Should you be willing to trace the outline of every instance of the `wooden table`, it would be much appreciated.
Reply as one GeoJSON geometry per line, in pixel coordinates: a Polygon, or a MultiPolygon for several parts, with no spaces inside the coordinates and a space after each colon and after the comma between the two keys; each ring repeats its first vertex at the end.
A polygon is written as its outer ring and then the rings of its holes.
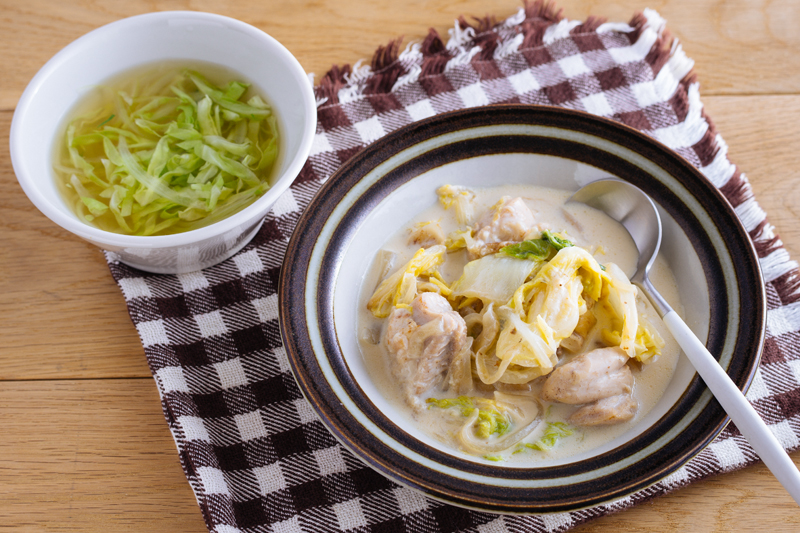
{"type": "MultiPolygon", "coordinates": [[[[15,104],[32,75],[58,50],[88,31],[118,19],[150,11],[180,9],[212,11],[241,19],[266,31],[290,48],[307,71],[322,76],[328,67],[370,57],[375,47],[403,34],[408,40],[421,38],[431,26],[444,35],[457,16],[493,14],[504,19],[520,7],[519,0],[313,0],[300,1],[238,0],[234,2],[142,0],[110,1],[0,0],[0,226],[0,520],[0,531],[136,531],[205,532],[205,525],[181,468],[139,340],[100,251],[56,226],[34,208],[15,181],[8,150],[8,132],[15,104]]],[[[593,13],[621,22],[648,5],[659,11],[696,65],[703,102],[730,147],[730,158],[745,170],[760,201],[794,258],[800,258],[800,38],[800,3],[796,0],[657,0],[619,0],[612,4],[590,0],[561,0],[567,18],[582,19],[593,13]]],[[[583,525],[575,531],[745,531],[800,532],[800,511],[766,469],[759,464],[736,473],[715,477],[631,510],[583,525]]]]}

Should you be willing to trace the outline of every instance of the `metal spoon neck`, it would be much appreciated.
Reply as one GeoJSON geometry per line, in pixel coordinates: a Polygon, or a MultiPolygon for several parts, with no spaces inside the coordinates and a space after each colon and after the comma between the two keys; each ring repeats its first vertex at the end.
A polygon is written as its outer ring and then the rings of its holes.
{"type": "Polygon", "coordinates": [[[647,274],[646,270],[638,270],[631,278],[631,282],[641,290],[651,303],[661,318],[663,317],[673,310],[669,304],[652,284],[647,274]]]}

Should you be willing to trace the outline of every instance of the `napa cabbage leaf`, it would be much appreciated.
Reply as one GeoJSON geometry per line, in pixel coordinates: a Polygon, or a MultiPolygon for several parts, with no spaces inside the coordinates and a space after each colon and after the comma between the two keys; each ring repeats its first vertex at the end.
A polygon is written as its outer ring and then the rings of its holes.
{"type": "Polygon", "coordinates": [[[475,197],[475,193],[471,190],[465,187],[459,186],[455,186],[447,184],[436,190],[441,205],[446,209],[454,207],[456,219],[459,224],[464,225],[471,224],[474,216],[474,208],[473,201],[475,197]]]}
{"type": "Polygon", "coordinates": [[[367,307],[377,319],[387,317],[394,306],[409,306],[418,292],[417,284],[419,276],[425,276],[436,281],[434,285],[440,284],[445,286],[438,273],[438,267],[444,262],[446,250],[445,245],[436,245],[426,249],[420,248],[406,264],[381,282],[368,302],[367,307]]]}
{"type": "Polygon", "coordinates": [[[461,277],[453,283],[450,287],[454,296],[462,296],[470,298],[478,298],[485,303],[494,303],[500,305],[507,303],[517,290],[540,264],[535,261],[524,261],[499,254],[493,254],[468,262],[465,266],[461,277]]]}

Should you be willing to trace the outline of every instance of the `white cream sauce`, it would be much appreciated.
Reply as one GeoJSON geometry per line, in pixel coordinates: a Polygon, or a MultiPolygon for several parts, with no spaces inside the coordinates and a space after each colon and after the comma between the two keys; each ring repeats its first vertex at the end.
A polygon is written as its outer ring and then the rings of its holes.
{"type": "MultiPolygon", "coordinates": [[[[400,408],[406,417],[423,431],[455,448],[452,434],[463,424],[463,418],[450,408],[451,423],[444,423],[443,410],[433,408],[421,413],[414,413],[404,400],[398,382],[392,375],[390,365],[391,356],[379,339],[386,320],[375,318],[367,309],[366,303],[383,277],[401,267],[413,256],[419,247],[407,243],[410,229],[420,222],[437,221],[446,234],[462,228],[456,222],[453,210],[447,211],[438,203],[408,220],[382,245],[381,249],[398,255],[386,274],[381,254],[375,258],[365,276],[359,297],[357,332],[359,345],[371,378],[389,401],[400,408]]],[[[588,250],[601,264],[616,263],[629,277],[634,273],[638,256],[634,243],[623,227],[603,213],[582,204],[564,204],[572,192],[527,185],[516,185],[475,190],[475,219],[492,206],[503,196],[521,197],[534,215],[536,222],[555,232],[565,232],[575,244],[588,250]]],[[[582,453],[603,445],[629,430],[653,408],[667,387],[677,364],[680,349],[646,298],[640,293],[636,302],[640,315],[656,329],[665,342],[661,355],[644,365],[631,364],[635,380],[633,393],[639,404],[635,418],[627,422],[609,426],[573,427],[573,435],[561,438],[555,447],[547,451],[527,449],[515,454],[513,448],[498,454],[503,462],[533,462],[558,459],[582,453]]],[[[651,281],[672,307],[682,314],[676,283],[671,270],[659,256],[650,273],[651,281]]],[[[451,283],[459,278],[467,257],[464,250],[449,255],[439,270],[447,282],[451,283]]],[[[547,422],[564,421],[580,406],[544,402],[547,422]]],[[[542,424],[523,442],[535,442],[541,435],[547,424],[542,424]]]]}

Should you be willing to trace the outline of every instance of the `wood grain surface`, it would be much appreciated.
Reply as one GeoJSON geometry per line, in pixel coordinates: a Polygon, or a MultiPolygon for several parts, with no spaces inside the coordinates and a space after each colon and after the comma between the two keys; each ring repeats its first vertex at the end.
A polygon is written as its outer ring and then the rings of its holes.
{"type": "MultiPolygon", "coordinates": [[[[263,29],[290,48],[307,71],[321,76],[331,66],[370,58],[374,48],[402,35],[408,41],[421,38],[431,26],[444,35],[459,15],[508,17],[522,4],[515,0],[361,0],[111,1],[0,0],[0,205],[0,532],[74,531],[205,532],[205,527],[191,490],[183,474],[137,334],[100,251],[54,225],[33,207],[16,182],[8,150],[8,133],[14,107],[29,80],[53,54],[86,32],[117,19],[146,12],[181,9],[208,11],[235,17],[263,29]]],[[[646,4],[643,0],[561,0],[566,17],[580,20],[592,14],[623,22],[645,7],[655,8],[695,63],[705,109],[728,144],[730,159],[745,171],[761,203],[794,259],[800,257],[800,37],[800,2],[796,0],[656,0],[646,4]]],[[[758,465],[703,481],[630,510],[584,524],[574,531],[800,532],[800,511],[766,469],[758,465]]]]}

